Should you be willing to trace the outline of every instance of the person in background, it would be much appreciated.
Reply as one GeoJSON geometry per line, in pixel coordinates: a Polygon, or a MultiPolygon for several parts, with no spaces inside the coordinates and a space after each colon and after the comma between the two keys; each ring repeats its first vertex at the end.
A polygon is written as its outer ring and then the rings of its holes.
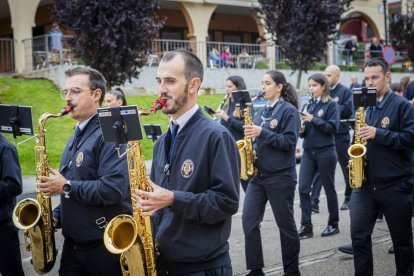
{"type": "Polygon", "coordinates": [[[252,59],[251,59],[249,54],[246,49],[247,48],[242,48],[241,52],[238,54],[237,59],[239,63],[238,66],[241,68],[250,68],[252,65],[252,59]]]}
{"type": "MultiPolygon", "coordinates": [[[[232,96],[232,92],[239,90],[245,90],[246,86],[244,80],[240,76],[234,75],[227,78],[226,83],[226,92],[228,96],[226,102],[221,109],[217,109],[216,113],[216,117],[220,118],[221,124],[227,128],[231,133],[236,142],[237,141],[244,139],[244,119],[241,115],[240,107],[236,107],[235,103],[232,96]]],[[[241,185],[245,193],[246,191],[249,180],[240,179],[241,185]]]]}
{"type": "Polygon", "coordinates": [[[126,158],[119,158],[114,143],[104,142],[97,114],[97,110],[103,102],[106,90],[106,81],[102,74],[96,70],[86,67],[76,67],[65,72],[67,79],[61,96],[72,109],[69,114],[77,123],[75,130],[75,135],[69,138],[62,156],[59,170],[52,169],[49,176],[40,176],[39,188],[42,193],[51,195],[60,194],[60,205],[53,210],[53,216],[57,224],[57,228],[61,227],[64,240],[59,275],[122,275],[119,259],[119,255],[112,254],[105,247],[103,242],[105,226],[114,217],[121,214],[132,214],[130,189],[128,175],[128,166],[126,158]]]}
{"type": "Polygon", "coordinates": [[[401,77],[400,83],[402,86],[404,92],[406,91],[411,81],[411,77],[410,76],[406,76],[402,78],[401,77]]]}
{"type": "Polygon", "coordinates": [[[377,38],[375,37],[373,37],[372,40],[370,47],[370,56],[371,58],[382,57],[382,52],[383,48],[382,47],[379,43],[377,38]]]}
{"type": "Polygon", "coordinates": [[[107,92],[104,99],[104,105],[105,107],[120,106],[126,106],[127,104],[126,98],[124,93],[120,88],[116,88],[107,92]]]}
{"type": "MultiPolygon", "coordinates": [[[[350,89],[340,83],[340,75],[341,73],[340,69],[337,65],[329,65],[325,71],[325,75],[328,81],[330,92],[330,96],[337,104],[340,120],[347,120],[351,118],[353,114],[353,104],[352,93],[350,89]]],[[[349,210],[349,201],[351,196],[352,190],[349,183],[349,177],[348,164],[350,158],[348,152],[351,142],[349,131],[349,127],[347,122],[341,122],[339,128],[335,135],[335,147],[338,158],[338,161],[344,177],[345,187],[344,201],[340,208],[342,210],[349,210]]],[[[319,197],[322,186],[318,180],[319,177],[316,177],[313,184],[312,194],[311,196],[313,209],[319,202],[319,197]]]]}
{"type": "Polygon", "coordinates": [[[401,83],[392,83],[390,87],[391,90],[396,94],[400,96],[403,96],[404,91],[403,89],[403,85],[402,87],[401,83]]]}
{"type": "Polygon", "coordinates": [[[408,85],[407,86],[406,90],[404,92],[404,97],[410,101],[412,105],[413,104],[414,106],[414,81],[410,81],[408,85]]]}
{"type": "Polygon", "coordinates": [[[378,213],[382,211],[389,227],[395,253],[396,275],[413,275],[414,261],[412,222],[413,201],[412,196],[414,181],[414,107],[406,100],[392,92],[389,85],[391,77],[388,63],[381,58],[375,58],[367,61],[363,68],[367,87],[376,87],[378,104],[374,107],[368,107],[365,119],[366,125],[362,126],[358,132],[359,138],[367,140],[366,165],[365,174],[366,180],[360,189],[354,189],[351,198],[350,206],[351,226],[351,233],[354,261],[355,275],[373,275],[373,261],[371,237],[378,213]]]}
{"type": "Polygon", "coordinates": [[[233,55],[232,54],[230,51],[230,49],[227,45],[222,52],[221,55],[221,63],[222,63],[221,67],[234,67],[233,55]]]}
{"type": "Polygon", "coordinates": [[[59,25],[56,21],[52,24],[52,28],[51,28],[48,33],[49,41],[49,50],[54,51],[59,51],[63,50],[63,45],[62,41],[63,33],[60,29],[59,25]]]}
{"type": "Polygon", "coordinates": [[[360,83],[358,83],[358,79],[357,76],[353,75],[352,77],[351,75],[351,84],[349,88],[350,88],[351,91],[354,88],[360,88],[362,87],[360,83]]]}
{"type": "Polygon", "coordinates": [[[16,197],[22,193],[22,177],[18,154],[16,149],[0,132],[0,245],[0,275],[7,276],[24,276],[21,257],[19,237],[18,236],[18,230],[15,226],[12,220],[12,213],[16,203],[16,197]]]}
{"type": "Polygon", "coordinates": [[[210,62],[210,66],[213,68],[215,66],[219,67],[220,65],[220,55],[219,53],[215,47],[212,47],[208,55],[210,62]]]}
{"type": "Polygon", "coordinates": [[[203,79],[203,65],[197,56],[185,50],[177,50],[165,53],[158,67],[156,79],[160,96],[167,101],[161,111],[170,116],[170,128],[156,141],[149,183],[154,192],[138,191],[137,207],[142,209],[142,216],[152,215],[155,237],[159,245],[159,275],[211,275],[224,276],[233,275],[228,240],[231,232],[232,216],[238,211],[239,199],[240,156],[234,139],[227,129],[204,115],[197,103],[197,95],[203,79]]]}
{"type": "Polygon", "coordinates": [[[351,39],[346,42],[344,49],[344,54],[347,67],[349,65],[353,65],[353,61],[356,53],[357,53],[358,49],[358,45],[357,36],[353,35],[352,35],[351,39]]]}
{"type": "Polygon", "coordinates": [[[280,233],[283,266],[285,275],[300,275],[298,264],[299,260],[300,243],[295,223],[293,206],[295,189],[297,180],[295,153],[296,145],[299,136],[300,120],[298,109],[298,98],[297,93],[293,86],[287,82],[285,77],[280,71],[270,70],[263,76],[261,85],[263,96],[267,101],[266,108],[261,111],[260,118],[255,119],[254,124],[245,126],[245,136],[253,138],[257,158],[254,165],[258,170],[257,175],[252,178],[247,188],[243,210],[242,221],[245,238],[245,249],[247,269],[251,270],[249,276],[263,275],[264,260],[261,240],[260,225],[263,219],[267,202],[269,201],[280,233]]]}
{"type": "Polygon", "coordinates": [[[322,231],[322,237],[332,236],[339,233],[339,219],[338,200],[334,184],[335,176],[335,169],[338,159],[335,147],[335,137],[340,123],[337,103],[329,97],[329,86],[328,81],[323,74],[317,73],[310,76],[308,80],[309,87],[309,91],[312,95],[313,101],[308,107],[306,112],[301,113],[304,124],[301,131],[301,135],[304,139],[303,144],[304,151],[302,156],[299,177],[299,188],[300,202],[302,210],[301,225],[298,231],[299,237],[302,239],[313,237],[313,226],[311,220],[311,199],[310,194],[313,181],[318,172],[320,176],[320,181],[325,191],[327,199],[329,215],[327,227],[322,231]]]}

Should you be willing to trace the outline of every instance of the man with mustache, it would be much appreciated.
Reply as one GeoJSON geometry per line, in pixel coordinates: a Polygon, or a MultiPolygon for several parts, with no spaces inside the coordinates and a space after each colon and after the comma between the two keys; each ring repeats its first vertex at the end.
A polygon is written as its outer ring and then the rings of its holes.
{"type": "Polygon", "coordinates": [[[197,103],[197,94],[203,78],[203,65],[195,55],[185,50],[177,50],[164,55],[159,65],[156,78],[160,95],[166,102],[162,110],[166,114],[170,115],[170,128],[160,138],[155,145],[150,180],[154,192],[137,191],[139,198],[137,204],[143,211],[141,215],[153,215],[155,237],[159,244],[160,253],[158,266],[160,275],[232,275],[228,238],[231,230],[231,216],[237,212],[239,204],[239,188],[240,158],[236,144],[230,132],[224,127],[203,115],[197,103]]]}
{"type": "Polygon", "coordinates": [[[65,72],[67,78],[65,86],[61,93],[62,97],[72,109],[69,115],[77,121],[75,135],[69,138],[62,157],[59,171],[52,169],[49,177],[40,177],[41,183],[39,188],[43,194],[61,194],[61,204],[53,210],[53,215],[65,238],[62,253],[59,275],[122,275],[119,260],[119,255],[115,255],[106,250],[103,241],[105,226],[112,218],[120,214],[131,214],[131,201],[126,158],[118,158],[114,144],[104,142],[97,114],[97,110],[104,100],[106,88],[106,81],[102,74],[94,69],[83,67],[78,67],[65,72]]]}

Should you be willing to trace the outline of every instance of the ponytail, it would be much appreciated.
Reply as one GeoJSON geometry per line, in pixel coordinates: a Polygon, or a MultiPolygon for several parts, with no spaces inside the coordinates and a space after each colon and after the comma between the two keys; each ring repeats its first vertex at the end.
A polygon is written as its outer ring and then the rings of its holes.
{"type": "Polygon", "coordinates": [[[298,109],[299,108],[299,104],[298,95],[295,88],[289,83],[284,83],[283,86],[283,88],[281,92],[281,96],[288,102],[290,103],[298,109]]]}

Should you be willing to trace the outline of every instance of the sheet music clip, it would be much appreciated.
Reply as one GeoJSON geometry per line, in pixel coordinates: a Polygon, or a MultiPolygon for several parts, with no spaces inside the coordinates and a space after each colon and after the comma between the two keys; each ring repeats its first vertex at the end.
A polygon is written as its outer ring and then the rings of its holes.
{"type": "Polygon", "coordinates": [[[133,141],[140,140],[143,138],[139,119],[137,106],[115,106],[117,107],[105,108],[98,108],[98,117],[103,136],[104,142],[114,142],[116,146],[118,152],[118,156],[122,157],[133,148],[129,147],[122,155],[120,152],[120,145],[129,143],[127,141],[133,141]]]}
{"type": "Polygon", "coordinates": [[[247,106],[252,106],[252,102],[249,91],[247,90],[237,90],[239,91],[234,91],[232,94],[233,99],[237,107],[238,106],[239,106],[244,109],[247,106]]]}
{"type": "Polygon", "coordinates": [[[34,138],[35,138],[33,129],[32,110],[31,106],[24,106],[12,105],[0,104],[0,132],[8,133],[12,133],[15,141],[16,145],[18,145],[34,138]],[[17,136],[21,136],[24,135],[30,135],[33,136],[17,144],[17,136]]]}
{"type": "Polygon", "coordinates": [[[376,98],[377,88],[373,87],[362,87],[360,88],[356,88],[352,89],[353,93],[353,99],[354,109],[356,109],[359,107],[364,107],[364,108],[372,106],[376,106],[376,98]]]}
{"type": "Polygon", "coordinates": [[[158,124],[144,124],[144,130],[148,139],[152,139],[153,142],[155,142],[162,134],[161,126],[158,124]]]}

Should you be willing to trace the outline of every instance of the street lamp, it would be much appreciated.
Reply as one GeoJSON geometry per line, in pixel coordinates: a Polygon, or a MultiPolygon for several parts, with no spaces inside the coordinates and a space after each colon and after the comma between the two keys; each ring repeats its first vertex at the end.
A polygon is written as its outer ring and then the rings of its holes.
{"type": "Polygon", "coordinates": [[[387,0],[383,0],[384,19],[384,25],[385,29],[384,27],[385,33],[385,45],[388,45],[388,34],[387,17],[387,0]]]}

